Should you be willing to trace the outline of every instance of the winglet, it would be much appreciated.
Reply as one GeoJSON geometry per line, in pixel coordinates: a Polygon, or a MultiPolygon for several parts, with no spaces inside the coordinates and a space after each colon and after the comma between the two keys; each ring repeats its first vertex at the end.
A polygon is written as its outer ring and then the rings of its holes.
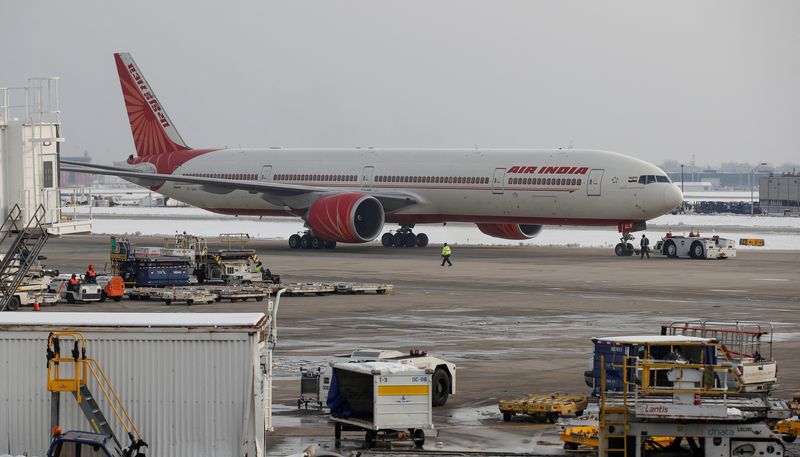
{"type": "Polygon", "coordinates": [[[191,149],[185,143],[153,91],[129,53],[115,53],[115,60],[137,154],[140,158],[158,154],[167,154],[172,152],[191,149]]]}

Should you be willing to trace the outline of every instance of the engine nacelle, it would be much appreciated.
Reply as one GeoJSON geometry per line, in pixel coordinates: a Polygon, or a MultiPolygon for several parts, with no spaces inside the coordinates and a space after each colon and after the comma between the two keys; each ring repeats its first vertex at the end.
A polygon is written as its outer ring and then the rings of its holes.
{"type": "Polygon", "coordinates": [[[370,241],[376,238],[382,230],[384,223],[384,210],[380,202],[372,196],[359,193],[348,193],[323,196],[317,199],[310,207],[307,218],[308,225],[315,235],[323,239],[347,243],[361,243],[370,241]]]}
{"type": "Polygon", "coordinates": [[[542,225],[518,224],[490,224],[478,223],[477,225],[480,231],[492,237],[513,240],[522,240],[534,238],[542,231],[542,225]]]}

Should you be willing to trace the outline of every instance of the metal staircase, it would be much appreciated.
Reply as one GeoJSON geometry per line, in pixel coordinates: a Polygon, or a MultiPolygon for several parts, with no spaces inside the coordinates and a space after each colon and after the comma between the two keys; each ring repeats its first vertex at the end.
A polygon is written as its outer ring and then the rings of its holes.
{"type": "Polygon", "coordinates": [[[86,356],[86,340],[84,334],[77,332],[54,332],[49,335],[47,350],[47,387],[51,394],[51,427],[55,430],[60,428],[60,392],[71,392],[92,427],[93,432],[105,435],[111,438],[116,446],[112,453],[116,457],[144,457],[143,448],[148,446],[142,439],[141,434],[125,408],[119,396],[97,361],[86,356]],[[118,423],[123,427],[130,442],[126,448],[122,445],[88,385],[90,379],[94,380],[101,393],[106,405],[111,409],[118,423]],[[63,339],[71,340],[72,347],[70,356],[61,356],[61,343],[63,339]]]}
{"type": "MultiPolygon", "coordinates": [[[[628,457],[629,404],[628,400],[629,394],[629,384],[628,373],[631,367],[628,360],[633,357],[622,355],[622,401],[613,405],[609,405],[609,393],[607,387],[606,367],[604,355],[600,357],[601,369],[600,426],[600,446],[602,450],[601,457],[628,457]]],[[[634,361],[633,368],[637,367],[634,361]]]]}
{"type": "Polygon", "coordinates": [[[22,211],[16,203],[0,227],[0,248],[4,242],[16,234],[0,264],[0,311],[4,311],[13,299],[17,289],[29,272],[30,268],[37,260],[40,252],[47,240],[49,235],[44,223],[46,211],[43,205],[39,205],[25,227],[21,227],[16,223],[22,217],[22,211]]]}

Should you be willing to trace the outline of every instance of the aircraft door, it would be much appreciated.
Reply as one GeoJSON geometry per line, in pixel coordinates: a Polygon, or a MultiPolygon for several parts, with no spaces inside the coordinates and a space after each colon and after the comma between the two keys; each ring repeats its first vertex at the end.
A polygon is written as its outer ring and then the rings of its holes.
{"type": "Polygon", "coordinates": [[[587,182],[587,196],[601,196],[601,188],[602,178],[604,173],[604,169],[594,169],[590,170],[587,182]]]}
{"type": "Polygon", "coordinates": [[[261,181],[271,181],[272,179],[272,166],[270,165],[264,165],[266,166],[262,166],[262,168],[260,178],[261,181]]]}
{"type": "Polygon", "coordinates": [[[374,166],[365,166],[362,171],[361,186],[362,190],[368,191],[372,191],[372,183],[374,171],[374,166]]]}
{"type": "Polygon", "coordinates": [[[506,168],[495,168],[492,183],[492,194],[504,194],[504,184],[505,178],[506,168]]]}

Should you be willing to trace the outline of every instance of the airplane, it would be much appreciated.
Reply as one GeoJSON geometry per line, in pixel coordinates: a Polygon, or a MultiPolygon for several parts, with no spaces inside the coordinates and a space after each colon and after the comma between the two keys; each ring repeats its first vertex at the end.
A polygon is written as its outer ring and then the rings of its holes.
{"type": "Polygon", "coordinates": [[[115,60],[136,150],[127,160],[110,166],[61,161],[64,170],[117,176],[182,202],[220,214],[293,217],[305,220],[306,232],[288,237],[290,248],[314,249],[333,248],[339,243],[367,243],[381,237],[381,245],[400,247],[427,246],[429,237],[413,230],[417,224],[460,222],[475,223],[480,231],[492,237],[520,241],[537,237],[543,225],[614,226],[624,235],[614,252],[621,256],[633,254],[630,232],[646,229],[646,221],[671,211],[682,203],[682,193],[661,168],[641,160],[615,152],[573,149],[409,149],[367,147],[314,149],[272,147],[264,148],[217,148],[195,149],[187,145],[129,53],[115,53],[115,60]],[[400,228],[382,234],[385,224],[398,224],[400,228]]]}

